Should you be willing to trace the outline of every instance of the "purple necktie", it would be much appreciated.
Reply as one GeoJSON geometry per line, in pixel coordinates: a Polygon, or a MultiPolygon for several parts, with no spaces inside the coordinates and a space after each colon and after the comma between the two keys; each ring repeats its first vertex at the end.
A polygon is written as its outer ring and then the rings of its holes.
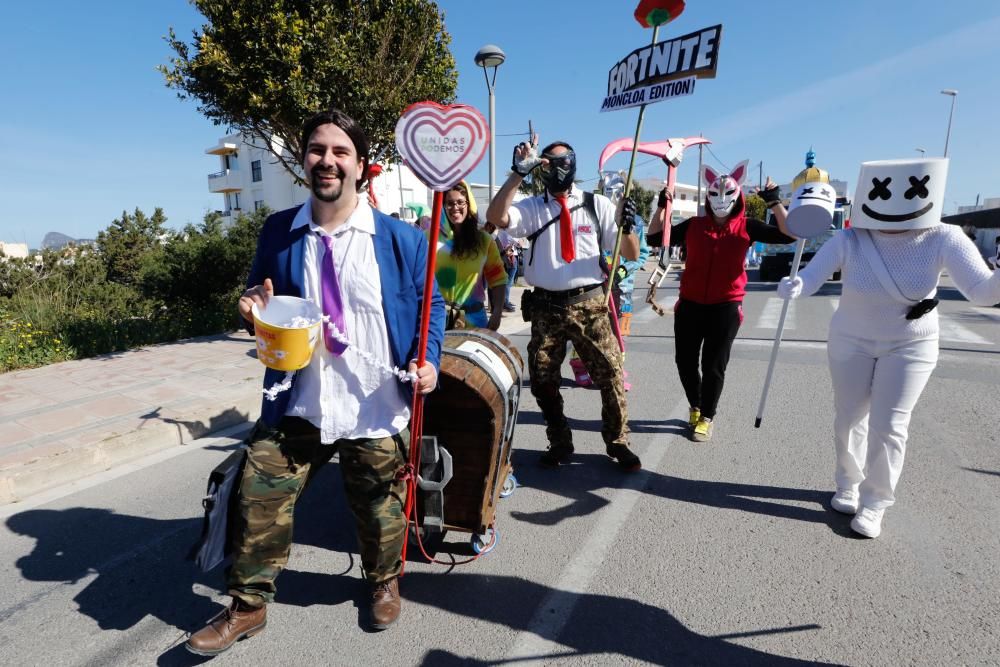
{"type": "MultiPolygon", "coordinates": [[[[322,303],[323,312],[340,333],[346,336],[346,331],[341,293],[333,256],[332,244],[333,240],[330,235],[320,235],[326,248],[326,252],[322,262],[321,279],[322,303]]],[[[334,339],[328,327],[323,326],[324,338],[327,349],[335,356],[339,356],[343,353],[347,346],[334,339]]]]}

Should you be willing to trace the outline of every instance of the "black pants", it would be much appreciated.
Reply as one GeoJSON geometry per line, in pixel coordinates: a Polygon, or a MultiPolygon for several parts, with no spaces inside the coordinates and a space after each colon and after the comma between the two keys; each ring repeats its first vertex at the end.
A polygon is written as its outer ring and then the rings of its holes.
{"type": "Polygon", "coordinates": [[[731,348],[742,321],[742,302],[736,302],[705,305],[681,299],[678,304],[674,320],[675,346],[675,358],[680,378],[690,406],[699,407],[703,416],[707,418],[714,418],[724,382],[725,372],[730,356],[731,348]]]}

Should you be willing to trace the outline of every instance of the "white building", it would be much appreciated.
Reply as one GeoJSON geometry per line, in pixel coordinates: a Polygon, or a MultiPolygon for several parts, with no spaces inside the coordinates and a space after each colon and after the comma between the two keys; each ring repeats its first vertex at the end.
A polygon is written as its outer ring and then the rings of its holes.
{"type": "MultiPolygon", "coordinates": [[[[486,213],[489,203],[489,185],[480,183],[468,182],[477,206],[479,222],[483,225],[486,221],[486,213]]],[[[518,191],[514,194],[514,202],[520,201],[530,196],[518,191]]],[[[494,184],[494,193],[498,192],[500,188],[500,184],[494,184]]]]}
{"type": "Polygon", "coordinates": [[[4,242],[0,241],[0,257],[5,258],[15,258],[24,259],[28,257],[29,251],[28,245],[23,243],[18,243],[4,242]]]}
{"type": "MultiPolygon", "coordinates": [[[[223,195],[223,208],[219,211],[224,217],[224,223],[230,222],[241,213],[254,211],[265,205],[274,211],[284,210],[305,202],[311,192],[305,186],[297,184],[293,178],[265,147],[263,141],[250,140],[240,133],[221,138],[218,144],[205,150],[207,154],[219,156],[219,170],[207,176],[209,192],[223,195]]],[[[374,179],[373,189],[380,210],[390,214],[395,213],[404,219],[414,220],[417,214],[406,205],[413,203],[429,206],[432,194],[406,166],[385,166],[381,175],[374,179]]],[[[274,139],[279,150],[281,143],[274,139]]]]}
{"type": "Polygon", "coordinates": [[[983,199],[982,203],[977,203],[973,205],[962,205],[958,206],[957,211],[958,214],[973,212],[983,210],[1000,208],[1000,197],[991,197],[983,199]]]}
{"type": "MultiPolygon", "coordinates": [[[[698,186],[675,182],[674,197],[670,224],[675,225],[687,219],[699,215],[698,186]]],[[[653,178],[637,179],[636,183],[646,189],[654,192],[656,196],[666,186],[662,179],[653,178]]],[[[702,189],[702,197],[704,198],[706,190],[702,189]]],[[[650,213],[643,217],[649,217],[650,213]]]]}

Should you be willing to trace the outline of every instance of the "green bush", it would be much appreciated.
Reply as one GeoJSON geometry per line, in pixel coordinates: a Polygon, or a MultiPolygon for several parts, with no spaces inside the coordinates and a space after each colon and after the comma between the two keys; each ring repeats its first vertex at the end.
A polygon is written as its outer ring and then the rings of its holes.
{"type": "Polygon", "coordinates": [[[266,210],[238,218],[230,228],[223,230],[216,214],[209,214],[201,226],[190,226],[180,234],[161,235],[155,243],[134,243],[128,251],[120,241],[124,236],[149,239],[165,218],[159,208],[149,220],[138,208],[132,216],[123,215],[101,238],[105,242],[94,248],[43,252],[40,262],[0,262],[0,372],[130,349],[135,347],[233,330],[239,326],[235,305],[242,293],[266,210]],[[146,228],[134,234],[122,232],[123,222],[144,224],[146,228]]]}
{"type": "Polygon", "coordinates": [[[31,322],[14,317],[6,307],[0,304],[0,372],[29,367],[41,366],[73,358],[72,351],[67,348],[63,340],[55,332],[33,326],[31,322]]]}

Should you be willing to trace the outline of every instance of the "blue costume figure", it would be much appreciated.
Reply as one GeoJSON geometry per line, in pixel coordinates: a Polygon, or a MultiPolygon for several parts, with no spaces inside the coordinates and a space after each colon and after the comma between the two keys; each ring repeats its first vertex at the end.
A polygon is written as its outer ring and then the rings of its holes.
{"type": "Polygon", "coordinates": [[[638,214],[635,218],[635,232],[639,240],[640,251],[637,260],[624,261],[620,264],[618,271],[620,278],[616,280],[616,286],[613,293],[618,308],[621,332],[622,336],[628,336],[630,332],[630,322],[632,315],[632,297],[635,285],[635,275],[644,265],[650,254],[650,248],[646,242],[645,222],[638,214]]]}

